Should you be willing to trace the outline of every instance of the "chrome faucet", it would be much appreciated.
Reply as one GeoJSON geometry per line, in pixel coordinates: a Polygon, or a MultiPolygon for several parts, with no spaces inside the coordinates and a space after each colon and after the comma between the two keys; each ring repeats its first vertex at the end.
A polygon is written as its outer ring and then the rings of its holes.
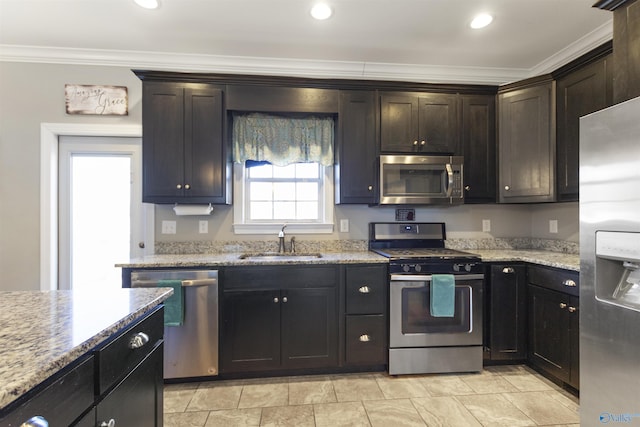
{"type": "Polygon", "coordinates": [[[281,230],[278,235],[279,239],[279,247],[278,252],[280,253],[284,253],[285,251],[285,235],[284,231],[286,227],[286,224],[284,224],[281,229],[281,230]]]}

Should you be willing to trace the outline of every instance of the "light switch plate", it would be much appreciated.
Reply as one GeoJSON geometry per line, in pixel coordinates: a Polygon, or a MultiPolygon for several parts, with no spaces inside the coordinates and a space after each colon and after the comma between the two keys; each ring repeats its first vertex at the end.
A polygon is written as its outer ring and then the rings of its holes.
{"type": "Polygon", "coordinates": [[[483,219],[482,222],[482,231],[485,232],[490,232],[491,230],[491,221],[488,219],[483,219]]]}
{"type": "Polygon", "coordinates": [[[341,219],[340,222],[340,232],[349,232],[349,220],[347,219],[341,219]]]}
{"type": "Polygon", "coordinates": [[[549,232],[552,233],[558,233],[558,221],[556,220],[549,220],[549,232]]]}
{"type": "Polygon", "coordinates": [[[171,221],[166,220],[162,221],[162,228],[161,233],[164,234],[176,234],[176,221],[171,221]]]}

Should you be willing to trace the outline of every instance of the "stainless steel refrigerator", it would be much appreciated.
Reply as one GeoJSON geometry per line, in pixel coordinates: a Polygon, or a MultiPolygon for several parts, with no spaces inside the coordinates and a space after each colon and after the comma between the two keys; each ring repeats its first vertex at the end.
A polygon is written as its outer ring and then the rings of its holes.
{"type": "Polygon", "coordinates": [[[582,426],[613,425],[640,425],[640,97],[588,115],[580,119],[580,384],[580,409],[582,426]]]}

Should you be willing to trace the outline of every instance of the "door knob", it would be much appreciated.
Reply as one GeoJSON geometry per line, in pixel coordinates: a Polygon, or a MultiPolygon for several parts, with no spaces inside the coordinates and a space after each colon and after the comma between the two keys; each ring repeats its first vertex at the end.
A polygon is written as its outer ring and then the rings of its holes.
{"type": "Polygon", "coordinates": [[[145,243],[143,242],[139,242],[138,245],[139,248],[144,249],[145,247],[145,243]]]}
{"type": "Polygon", "coordinates": [[[177,184],[176,187],[178,189],[182,189],[182,185],[181,184],[177,184]]]}
{"type": "Polygon", "coordinates": [[[507,185],[503,188],[507,191],[511,190],[510,189],[510,186],[507,185]]]}
{"type": "Polygon", "coordinates": [[[186,190],[189,190],[190,189],[190,185],[188,184],[186,184],[185,187],[186,190]]]}
{"type": "Polygon", "coordinates": [[[560,303],[559,306],[562,310],[563,309],[567,307],[567,304],[565,303],[560,303]]]}

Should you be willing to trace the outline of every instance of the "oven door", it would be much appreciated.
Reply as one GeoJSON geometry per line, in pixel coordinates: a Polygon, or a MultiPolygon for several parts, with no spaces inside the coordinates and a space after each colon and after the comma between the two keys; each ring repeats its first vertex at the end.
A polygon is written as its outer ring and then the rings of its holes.
{"type": "Polygon", "coordinates": [[[392,275],[390,286],[390,348],[462,346],[482,345],[482,297],[484,276],[479,274],[455,275],[455,309],[453,317],[433,317],[430,312],[430,295],[431,275],[392,275]]]}

